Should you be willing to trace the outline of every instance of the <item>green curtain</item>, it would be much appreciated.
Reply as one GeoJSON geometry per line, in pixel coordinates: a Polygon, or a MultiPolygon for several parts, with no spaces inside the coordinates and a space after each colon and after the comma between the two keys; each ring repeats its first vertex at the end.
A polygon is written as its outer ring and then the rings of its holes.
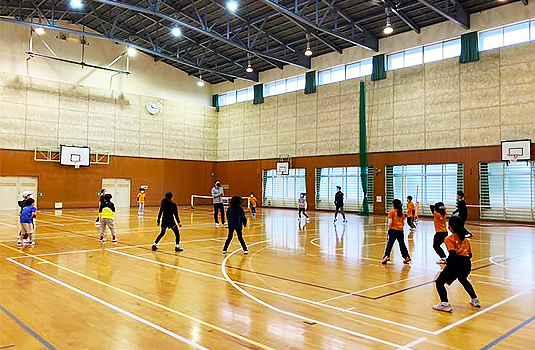
{"type": "Polygon", "coordinates": [[[212,96],[212,107],[214,107],[217,113],[218,111],[219,113],[219,98],[218,100],[219,95],[217,94],[216,94],[212,96]]]}
{"type": "Polygon", "coordinates": [[[253,104],[255,105],[264,103],[263,90],[263,84],[259,84],[254,86],[254,93],[253,104]]]}
{"type": "Polygon", "coordinates": [[[316,92],[316,71],[310,71],[312,72],[307,72],[305,78],[305,86],[304,93],[307,94],[311,94],[316,92]]]}
{"type": "Polygon", "coordinates": [[[360,84],[359,111],[359,155],[362,187],[364,194],[361,213],[360,211],[359,215],[370,216],[369,208],[368,191],[368,168],[367,149],[366,116],[366,101],[365,82],[361,81],[360,84]]]}
{"type": "Polygon", "coordinates": [[[380,54],[373,57],[372,62],[372,73],[371,80],[374,81],[385,79],[386,79],[385,58],[384,54],[380,54]]]}
{"type": "Polygon", "coordinates": [[[463,34],[461,37],[461,46],[460,63],[465,63],[474,62],[479,60],[478,36],[478,32],[470,32],[472,33],[463,34]]]}

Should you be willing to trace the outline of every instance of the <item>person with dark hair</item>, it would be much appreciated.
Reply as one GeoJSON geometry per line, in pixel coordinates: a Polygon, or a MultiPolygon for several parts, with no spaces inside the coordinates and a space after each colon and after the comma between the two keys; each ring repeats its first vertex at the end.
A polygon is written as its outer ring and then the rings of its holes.
{"type": "Polygon", "coordinates": [[[449,253],[446,265],[435,282],[437,291],[440,297],[441,302],[432,306],[437,311],[451,312],[454,310],[448,300],[445,284],[451,285],[457,279],[468,293],[470,297],[469,303],[476,308],[480,308],[481,304],[475,292],[473,287],[467,278],[471,271],[471,260],[472,254],[470,242],[466,238],[467,231],[464,227],[464,220],[458,216],[452,216],[449,220],[449,229],[452,235],[445,238],[445,243],[449,253]]]}
{"type": "Polygon", "coordinates": [[[145,188],[141,187],[140,186],[139,192],[137,195],[137,201],[139,206],[138,211],[138,216],[143,216],[144,214],[144,210],[146,198],[145,188]]]}
{"type": "MultiPolygon", "coordinates": [[[[28,204],[29,199],[31,199],[34,201],[31,197],[33,195],[33,191],[25,191],[22,193],[23,199],[19,201],[18,200],[18,205],[20,208],[19,216],[21,214],[24,207],[31,205],[32,204],[28,204]]],[[[26,232],[23,236],[21,231],[19,231],[18,240],[17,245],[20,246],[24,244],[22,243],[27,243],[28,237],[29,236],[26,232]]],[[[32,222],[33,229],[36,229],[35,228],[32,222]]]]}
{"type": "Polygon", "coordinates": [[[257,199],[255,196],[255,195],[252,191],[250,194],[249,200],[248,198],[250,204],[250,208],[252,217],[256,217],[256,213],[257,199]]]}
{"type": "Polygon", "coordinates": [[[214,219],[217,227],[221,226],[220,225],[218,218],[218,212],[222,213],[221,214],[221,222],[224,226],[225,224],[225,218],[223,201],[224,191],[219,180],[215,180],[214,186],[211,190],[212,197],[213,199],[214,213],[214,219]]]}
{"type": "Polygon", "coordinates": [[[105,229],[107,225],[110,229],[113,244],[118,242],[116,235],[114,220],[115,206],[111,201],[112,195],[108,193],[104,195],[99,208],[99,222],[100,220],[99,237],[100,235],[99,242],[102,243],[106,243],[105,234],[105,229]]]}
{"type": "MultiPolygon", "coordinates": [[[[99,208],[104,201],[104,197],[106,193],[106,191],[103,187],[103,189],[101,189],[99,196],[99,208]]],[[[95,226],[98,227],[100,226],[100,218],[98,215],[95,221],[95,226]]]]}
{"type": "Polygon", "coordinates": [[[311,220],[310,219],[306,212],[307,207],[306,194],[301,192],[300,197],[298,200],[298,220],[301,220],[301,215],[303,214],[305,217],[307,222],[311,220]]]}
{"type": "Polygon", "coordinates": [[[399,199],[394,199],[392,203],[393,208],[390,211],[387,217],[388,217],[389,228],[388,233],[388,240],[386,248],[382,262],[382,264],[386,264],[390,259],[391,251],[395,241],[397,240],[399,244],[401,253],[403,258],[404,258],[403,263],[408,264],[411,260],[406,246],[404,240],[404,223],[406,216],[403,212],[402,204],[399,199]]]}
{"type": "Polygon", "coordinates": [[[338,213],[340,212],[343,218],[343,223],[346,224],[347,222],[345,214],[343,207],[344,207],[344,195],[342,191],[340,186],[336,186],[337,191],[335,195],[335,202],[334,200],[335,207],[335,211],[334,222],[336,222],[338,213]]]}
{"type": "Polygon", "coordinates": [[[414,223],[415,211],[415,206],[413,202],[412,201],[412,196],[408,196],[407,199],[407,223],[411,229],[415,229],[416,227],[414,223]]]}
{"type": "Polygon", "coordinates": [[[36,244],[33,240],[33,233],[34,229],[33,220],[36,216],[36,210],[35,203],[34,199],[29,197],[24,201],[26,202],[24,208],[23,207],[20,214],[21,232],[19,235],[17,245],[20,246],[24,244],[27,245],[33,246],[36,244]],[[23,241],[22,237],[29,237],[23,241]]]}
{"type": "Polygon", "coordinates": [[[179,232],[178,227],[182,227],[180,219],[178,215],[178,209],[176,203],[173,202],[173,195],[171,192],[167,192],[162,200],[157,220],[157,225],[160,226],[161,221],[161,231],[151,248],[153,252],[154,251],[158,250],[157,243],[163,238],[166,233],[167,229],[171,229],[175,235],[175,252],[180,252],[184,250],[183,248],[179,246],[180,240],[180,236],[179,232]]]}
{"type": "Polygon", "coordinates": [[[240,196],[233,196],[231,199],[230,205],[227,211],[228,228],[229,232],[223,250],[223,254],[227,254],[227,250],[232,240],[234,231],[236,231],[238,239],[246,256],[249,253],[245,242],[242,235],[242,227],[245,227],[247,225],[247,221],[244,210],[241,205],[242,200],[240,196]]]}
{"type": "Polygon", "coordinates": [[[444,244],[444,239],[448,236],[446,228],[446,218],[447,214],[446,209],[443,202],[438,202],[434,205],[430,205],[430,209],[433,215],[434,226],[436,232],[434,236],[433,243],[433,248],[440,258],[437,262],[437,264],[446,264],[446,255],[441,246],[443,242],[444,244]]]}
{"type": "MultiPolygon", "coordinates": [[[[466,203],[465,198],[464,192],[458,190],[457,195],[457,208],[451,213],[454,215],[458,215],[466,224],[466,222],[468,218],[468,211],[466,203]]],[[[466,233],[466,238],[470,238],[474,235],[467,230],[466,229],[467,235],[466,233]]]]}

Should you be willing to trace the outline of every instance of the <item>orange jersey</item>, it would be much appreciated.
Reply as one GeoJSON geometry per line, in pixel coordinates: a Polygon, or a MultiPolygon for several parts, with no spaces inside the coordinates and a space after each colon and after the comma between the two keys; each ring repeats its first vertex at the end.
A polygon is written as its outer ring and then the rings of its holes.
{"type": "Polygon", "coordinates": [[[146,195],[147,194],[139,192],[141,193],[138,193],[137,198],[137,202],[140,203],[145,203],[146,197],[146,195]]]}
{"type": "Polygon", "coordinates": [[[464,239],[462,242],[459,237],[455,232],[454,234],[445,238],[444,242],[446,245],[448,251],[454,250],[458,256],[462,256],[469,257],[472,252],[471,251],[471,247],[470,243],[468,239],[464,239]]]}
{"type": "Polygon", "coordinates": [[[435,231],[438,232],[447,232],[446,227],[446,214],[444,215],[439,214],[439,213],[435,211],[433,212],[435,231]]]}
{"type": "Polygon", "coordinates": [[[408,202],[407,205],[408,217],[413,217],[415,214],[415,206],[413,202],[408,202]]]}
{"type": "Polygon", "coordinates": [[[249,197],[249,201],[251,206],[254,207],[258,206],[257,205],[257,201],[256,197],[249,197]]]}
{"type": "Polygon", "coordinates": [[[391,229],[401,231],[403,231],[404,227],[404,221],[406,217],[407,216],[403,213],[401,217],[397,215],[397,211],[396,209],[392,209],[388,214],[388,218],[392,220],[392,224],[391,229]]]}

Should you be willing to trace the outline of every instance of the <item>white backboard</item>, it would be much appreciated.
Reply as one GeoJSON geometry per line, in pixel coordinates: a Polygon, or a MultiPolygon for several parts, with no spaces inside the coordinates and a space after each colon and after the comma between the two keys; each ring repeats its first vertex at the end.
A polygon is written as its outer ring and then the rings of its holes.
{"type": "Polygon", "coordinates": [[[516,140],[512,141],[502,141],[501,147],[502,157],[502,161],[515,161],[513,154],[517,157],[516,160],[520,160],[529,161],[531,158],[530,149],[531,151],[531,140],[516,140]]]}
{"type": "Polygon", "coordinates": [[[61,145],[60,154],[60,164],[63,165],[76,166],[76,164],[86,167],[90,165],[90,147],[85,147],[71,146],[61,145]]]}

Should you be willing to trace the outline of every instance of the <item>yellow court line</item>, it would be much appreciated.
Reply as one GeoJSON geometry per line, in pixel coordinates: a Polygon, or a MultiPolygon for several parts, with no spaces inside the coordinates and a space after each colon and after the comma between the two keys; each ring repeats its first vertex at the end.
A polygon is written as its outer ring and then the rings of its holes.
{"type": "MultiPolygon", "coordinates": [[[[122,289],[98,280],[78,272],[62,266],[41,258],[25,252],[22,252],[28,256],[49,264],[61,269],[109,288],[132,297],[180,316],[194,322],[198,323],[245,342],[265,350],[276,350],[268,346],[225,329],[210,323],[176,310],[137,295],[122,289]]],[[[21,252],[21,251],[1,243],[0,245],[14,251],[21,252]]]]}

